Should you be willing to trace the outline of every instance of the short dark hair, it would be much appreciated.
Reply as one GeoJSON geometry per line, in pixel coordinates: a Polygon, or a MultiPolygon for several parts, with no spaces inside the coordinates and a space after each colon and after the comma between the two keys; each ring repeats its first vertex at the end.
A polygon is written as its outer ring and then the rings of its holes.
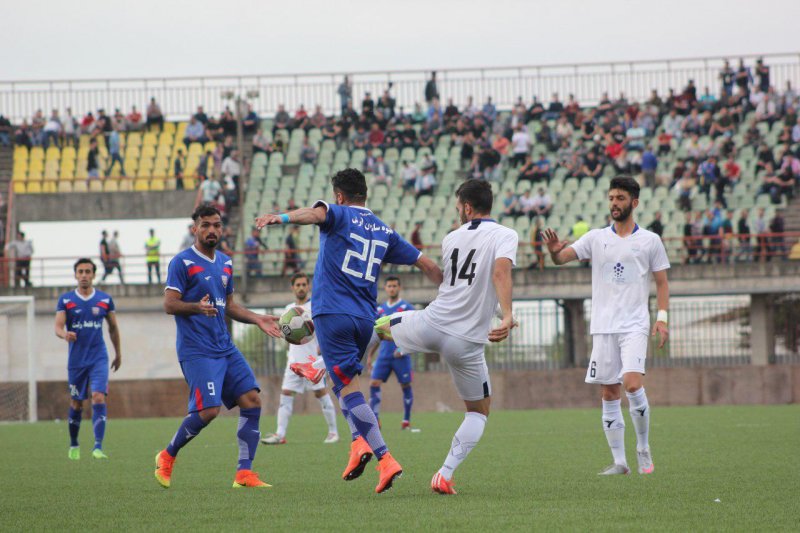
{"type": "Polygon", "coordinates": [[[76,274],[77,270],[77,269],[80,264],[90,264],[92,267],[93,273],[96,273],[97,269],[97,268],[94,262],[89,258],[79,258],[75,263],[73,269],[76,274]]]}
{"type": "Polygon", "coordinates": [[[462,204],[470,204],[476,213],[487,214],[491,213],[493,202],[493,194],[491,186],[489,182],[482,180],[471,179],[462,183],[455,192],[456,196],[462,204]]]}
{"type": "Polygon", "coordinates": [[[192,215],[192,220],[196,222],[199,218],[212,216],[217,215],[221,217],[221,213],[217,208],[212,205],[208,203],[203,203],[196,208],[192,215]]]}
{"type": "Polygon", "coordinates": [[[290,285],[294,286],[294,284],[296,280],[305,278],[306,280],[310,282],[310,278],[309,277],[306,273],[302,272],[298,272],[294,274],[293,274],[291,278],[290,279],[290,285]]]}
{"type": "Polygon", "coordinates": [[[638,199],[640,194],[640,185],[635,179],[627,175],[621,175],[612,179],[609,186],[609,190],[618,189],[628,192],[632,199],[638,199]]]}
{"type": "Polygon", "coordinates": [[[365,177],[362,172],[354,168],[347,168],[337,172],[331,179],[333,188],[344,195],[347,200],[355,202],[362,202],[366,200],[368,190],[365,177]]]}
{"type": "Polygon", "coordinates": [[[385,279],[385,283],[387,283],[391,281],[395,281],[399,284],[397,285],[402,285],[402,283],[399,277],[392,275],[390,276],[389,276],[385,279]]]}

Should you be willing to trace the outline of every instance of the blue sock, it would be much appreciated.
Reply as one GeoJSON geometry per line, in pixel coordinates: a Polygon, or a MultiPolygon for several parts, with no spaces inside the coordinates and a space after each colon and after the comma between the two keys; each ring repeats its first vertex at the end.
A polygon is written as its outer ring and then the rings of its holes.
{"type": "Polygon", "coordinates": [[[94,449],[101,449],[105,431],[107,416],[106,417],[107,409],[107,405],[103,403],[92,404],[92,417],[95,440],[94,449]]]}
{"type": "Polygon", "coordinates": [[[379,460],[389,451],[384,441],[379,428],[377,419],[372,411],[367,404],[361,392],[353,392],[343,398],[344,402],[348,409],[353,423],[360,433],[365,439],[375,455],[379,460]]]}
{"type": "Polygon", "coordinates": [[[354,424],[349,411],[346,406],[344,401],[341,397],[337,391],[336,395],[339,402],[341,411],[350,428],[353,442],[362,435],[354,424]]]}
{"type": "Polygon", "coordinates": [[[80,427],[82,416],[82,410],[76,410],[70,406],[68,417],[68,423],[70,439],[70,446],[74,447],[78,447],[78,435],[80,427]]]}
{"type": "Polygon", "coordinates": [[[260,436],[259,425],[261,411],[261,407],[240,409],[240,415],[237,434],[239,450],[239,458],[237,470],[251,470],[253,461],[258,445],[260,436]]]}
{"type": "Polygon", "coordinates": [[[198,412],[194,412],[185,417],[181,425],[166,449],[168,454],[173,457],[177,456],[178,451],[197,435],[207,424],[203,421],[198,412]]]}
{"type": "Polygon", "coordinates": [[[370,406],[377,419],[379,416],[380,406],[382,398],[381,397],[381,388],[378,386],[370,386],[370,406]]]}
{"type": "Polygon", "coordinates": [[[403,393],[404,405],[404,421],[410,421],[410,416],[414,398],[413,397],[413,391],[410,385],[408,387],[402,388],[403,393]]]}

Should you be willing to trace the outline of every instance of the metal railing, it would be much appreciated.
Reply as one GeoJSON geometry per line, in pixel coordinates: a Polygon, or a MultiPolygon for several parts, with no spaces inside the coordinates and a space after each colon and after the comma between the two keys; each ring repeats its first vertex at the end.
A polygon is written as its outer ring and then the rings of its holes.
{"type": "MultiPolygon", "coordinates": [[[[195,112],[196,106],[203,105],[207,114],[219,114],[230,102],[223,97],[223,93],[243,94],[258,92],[252,103],[261,116],[272,115],[281,103],[292,111],[303,103],[311,113],[317,104],[328,114],[341,108],[337,89],[346,73],[351,80],[355,108],[368,90],[376,101],[390,84],[392,97],[410,113],[416,102],[424,103],[424,88],[432,70],[437,71],[437,88],[444,102],[449,97],[462,106],[471,95],[476,106],[481,106],[489,96],[499,108],[509,108],[521,97],[527,104],[535,94],[546,103],[552,93],[557,92],[564,98],[571,93],[582,103],[595,103],[605,91],[613,98],[623,91],[629,99],[644,101],[655,88],[661,95],[671,88],[680,91],[691,78],[701,92],[707,85],[714,94],[719,94],[719,72],[725,57],[699,57],[656,60],[448,69],[342,72],[153,78],[0,81],[0,112],[17,122],[30,117],[37,110],[63,109],[70,107],[78,115],[101,108],[111,112],[118,107],[126,113],[134,104],[143,112],[151,97],[155,97],[165,115],[174,119],[184,119],[195,112]]],[[[751,69],[759,56],[771,67],[771,82],[778,89],[787,81],[800,82],[800,52],[775,54],[749,54],[741,56],[751,69]]],[[[738,58],[729,58],[734,69],[738,58]]]]}
{"type": "MultiPolygon", "coordinates": [[[[731,234],[719,236],[676,237],[663,239],[671,264],[692,264],[745,262],[800,259],[800,232],[785,232],[747,235],[731,234]]],[[[236,276],[255,278],[269,276],[290,275],[297,270],[313,273],[318,251],[317,247],[295,249],[261,250],[256,254],[244,252],[233,252],[236,276]]],[[[32,257],[29,266],[29,278],[35,286],[68,286],[74,282],[72,271],[75,257],[32,257]]],[[[522,241],[519,246],[517,268],[554,268],[544,243],[530,243],[522,241]]],[[[148,271],[145,255],[126,255],[118,258],[126,283],[142,284],[147,283],[148,271]]],[[[13,284],[18,264],[14,258],[0,257],[0,272],[7,271],[6,286],[13,284]]],[[[437,245],[423,246],[424,254],[441,263],[441,247],[437,245]]],[[[160,256],[158,264],[162,282],[166,280],[167,267],[174,254],[160,256]]],[[[98,268],[98,281],[103,277],[104,265],[98,256],[92,256],[98,268]]],[[[387,265],[385,272],[406,272],[413,268],[387,265]]],[[[114,271],[109,278],[111,284],[119,283],[118,271],[114,271]]]]}

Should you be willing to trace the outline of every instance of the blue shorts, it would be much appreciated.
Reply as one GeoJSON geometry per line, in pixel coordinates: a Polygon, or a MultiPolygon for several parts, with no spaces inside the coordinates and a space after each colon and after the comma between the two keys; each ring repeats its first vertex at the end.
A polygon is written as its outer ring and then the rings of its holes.
{"type": "Polygon", "coordinates": [[[372,370],[371,379],[386,382],[392,372],[394,372],[400,384],[407,384],[412,382],[413,378],[412,361],[410,355],[406,354],[399,357],[390,356],[380,356],[376,359],[372,370]]]}
{"type": "Polygon", "coordinates": [[[361,362],[373,332],[374,321],[364,318],[347,315],[324,314],[316,316],[314,320],[315,329],[322,356],[333,385],[333,390],[337,395],[342,388],[350,383],[356,375],[360,375],[363,369],[361,362]]]}
{"type": "Polygon", "coordinates": [[[253,389],[261,391],[251,368],[241,353],[237,350],[225,358],[200,358],[184,361],[180,363],[186,381],[189,386],[188,412],[190,413],[213,407],[218,407],[223,404],[229,409],[235,406],[239,397],[253,389]]]}
{"type": "Polygon", "coordinates": [[[70,395],[71,399],[79,401],[87,399],[89,387],[93,393],[95,392],[108,394],[109,365],[108,358],[104,358],[91,365],[77,368],[68,368],[68,379],[70,395]]]}

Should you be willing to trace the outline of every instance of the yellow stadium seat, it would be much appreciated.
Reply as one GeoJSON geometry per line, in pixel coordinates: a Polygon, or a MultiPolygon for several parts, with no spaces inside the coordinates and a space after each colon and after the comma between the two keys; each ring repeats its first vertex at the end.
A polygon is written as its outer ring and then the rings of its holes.
{"type": "Polygon", "coordinates": [[[165,181],[165,189],[168,190],[175,190],[176,188],[176,181],[178,181],[174,178],[167,178],[165,181]]]}
{"type": "Polygon", "coordinates": [[[13,190],[15,194],[25,194],[26,192],[26,183],[17,181],[13,183],[13,190]]]}
{"type": "Polygon", "coordinates": [[[193,178],[185,178],[187,177],[183,178],[184,189],[189,190],[194,190],[196,187],[196,180],[193,178]]]}
{"type": "Polygon", "coordinates": [[[15,168],[12,175],[12,181],[17,182],[23,182],[27,180],[27,174],[26,170],[22,169],[19,169],[15,168]]]}
{"type": "Polygon", "coordinates": [[[95,179],[94,179],[89,182],[89,191],[92,192],[102,192],[103,190],[103,182],[99,180],[95,179]]]}
{"type": "Polygon", "coordinates": [[[134,181],[131,177],[127,179],[122,179],[119,183],[119,190],[122,191],[132,191],[133,189],[133,185],[134,181]]]}
{"type": "Polygon", "coordinates": [[[140,150],[138,146],[128,146],[125,152],[125,160],[132,159],[137,159],[142,156],[140,150]]]}
{"type": "Polygon", "coordinates": [[[77,153],[75,148],[71,146],[67,147],[62,148],[61,156],[62,161],[65,159],[70,159],[74,160],[76,157],[77,153]]]}
{"type": "Polygon", "coordinates": [[[29,172],[34,171],[42,171],[44,168],[44,161],[42,160],[32,160],[30,163],[29,168],[29,172]]]}
{"type": "Polygon", "coordinates": [[[28,173],[28,181],[40,181],[43,177],[43,169],[31,169],[28,173]]]}
{"type": "Polygon", "coordinates": [[[215,150],[216,146],[216,142],[212,141],[210,141],[205,144],[204,149],[205,152],[212,152],[215,150]]]}
{"type": "Polygon", "coordinates": [[[79,181],[75,181],[73,184],[73,192],[80,193],[78,192],[83,193],[88,192],[88,186],[86,182],[87,181],[81,180],[79,181]]]}
{"type": "Polygon", "coordinates": [[[42,185],[42,192],[47,193],[56,193],[57,191],[57,182],[55,181],[45,181],[42,185]]]}
{"type": "Polygon", "coordinates": [[[174,122],[166,122],[164,125],[163,131],[166,132],[170,132],[168,133],[174,134],[176,130],[176,126],[174,122]]]}
{"type": "Polygon", "coordinates": [[[45,159],[48,161],[54,160],[58,161],[61,157],[61,152],[58,148],[54,146],[50,146],[47,150],[45,159]]]}
{"type": "Polygon", "coordinates": [[[57,191],[60,193],[70,193],[73,191],[73,187],[72,182],[68,181],[63,181],[63,180],[58,182],[58,186],[57,191]]]}
{"type": "Polygon", "coordinates": [[[20,145],[16,145],[14,149],[13,156],[14,161],[21,160],[27,160],[29,157],[29,152],[27,147],[20,145]]]}
{"type": "Polygon", "coordinates": [[[58,167],[54,168],[50,167],[45,169],[44,178],[46,181],[49,180],[58,180],[60,173],[58,167]]]}
{"type": "Polygon", "coordinates": [[[133,147],[140,147],[142,144],[142,134],[139,132],[129,132],[127,139],[127,144],[128,148],[133,147]]]}
{"type": "Polygon", "coordinates": [[[142,149],[141,154],[141,158],[147,158],[152,159],[156,157],[156,148],[153,146],[144,146],[142,149]]]}
{"type": "Polygon", "coordinates": [[[107,179],[104,184],[103,190],[106,192],[114,192],[119,191],[120,187],[119,188],[120,180],[112,179],[107,179]]]}
{"type": "Polygon", "coordinates": [[[33,161],[34,160],[43,160],[44,158],[44,152],[43,148],[38,146],[33,146],[30,151],[30,155],[29,159],[33,161]]]}
{"type": "Polygon", "coordinates": [[[150,132],[149,132],[144,135],[143,142],[143,146],[154,146],[156,145],[158,140],[157,135],[157,134],[150,132]]]}
{"type": "Polygon", "coordinates": [[[134,159],[132,160],[126,160],[124,166],[126,175],[136,175],[138,171],[138,160],[134,159]]]}
{"type": "Polygon", "coordinates": [[[161,191],[165,190],[165,179],[153,179],[150,183],[150,190],[155,191],[161,191]]]}
{"type": "Polygon", "coordinates": [[[173,144],[174,143],[174,139],[173,134],[164,132],[159,137],[159,146],[169,146],[173,144]]]}
{"type": "Polygon", "coordinates": [[[87,134],[82,134],[79,139],[79,149],[82,148],[86,148],[88,149],[90,142],[90,136],[87,134]]]}
{"type": "Polygon", "coordinates": [[[40,193],[42,192],[41,182],[39,181],[32,181],[27,184],[27,193],[31,194],[40,193]]]}
{"type": "Polygon", "coordinates": [[[60,174],[60,180],[63,181],[70,181],[74,179],[75,177],[75,171],[74,167],[69,169],[62,169],[61,173],[60,174]]]}
{"type": "Polygon", "coordinates": [[[134,191],[148,191],[149,189],[149,180],[147,179],[137,178],[134,183],[134,191]]]}

